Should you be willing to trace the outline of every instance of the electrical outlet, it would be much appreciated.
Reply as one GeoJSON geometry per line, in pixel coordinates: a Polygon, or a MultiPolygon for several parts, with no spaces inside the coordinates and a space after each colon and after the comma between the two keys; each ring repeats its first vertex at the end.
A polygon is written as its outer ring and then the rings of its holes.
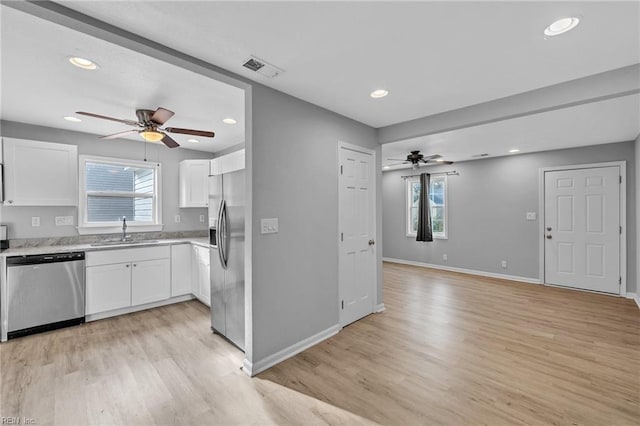
{"type": "Polygon", "coordinates": [[[181,218],[180,215],[175,215],[175,223],[179,223],[181,222],[181,218]]]}
{"type": "Polygon", "coordinates": [[[527,212],[526,215],[526,220],[531,221],[535,221],[537,219],[537,215],[536,212],[527,212]]]}
{"type": "Polygon", "coordinates": [[[199,221],[202,223],[206,222],[205,221],[205,215],[200,215],[199,217],[199,221]]]}
{"type": "Polygon", "coordinates": [[[31,226],[34,227],[39,227],[40,225],[40,217],[32,217],[31,220],[31,226]]]}
{"type": "Polygon", "coordinates": [[[502,260],[501,263],[502,268],[506,269],[507,267],[507,262],[506,260],[502,260]]]}
{"type": "Polygon", "coordinates": [[[444,261],[447,261],[448,260],[448,256],[447,254],[443,254],[442,258],[443,258],[444,261]]]}
{"type": "Polygon", "coordinates": [[[261,233],[263,234],[276,233],[278,232],[278,218],[271,218],[269,219],[261,219],[261,233]]]}

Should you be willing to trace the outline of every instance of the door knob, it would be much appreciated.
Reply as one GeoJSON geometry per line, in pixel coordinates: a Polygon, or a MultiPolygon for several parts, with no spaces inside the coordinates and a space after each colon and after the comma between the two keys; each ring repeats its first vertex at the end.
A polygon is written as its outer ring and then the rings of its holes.
{"type": "Polygon", "coordinates": [[[375,245],[375,241],[372,239],[368,241],[368,243],[370,246],[375,245]]]}
{"type": "Polygon", "coordinates": [[[547,231],[551,231],[553,229],[551,227],[547,227],[546,229],[547,231]]]}
{"type": "Polygon", "coordinates": [[[546,235],[547,240],[548,239],[552,239],[552,236],[550,235],[546,235]]]}

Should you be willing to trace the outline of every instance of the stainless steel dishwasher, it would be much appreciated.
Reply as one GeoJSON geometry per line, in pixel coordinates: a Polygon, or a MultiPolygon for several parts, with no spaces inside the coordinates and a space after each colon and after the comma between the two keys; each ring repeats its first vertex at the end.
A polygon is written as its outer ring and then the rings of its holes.
{"type": "Polygon", "coordinates": [[[6,258],[7,270],[7,338],[12,338],[82,323],[85,319],[85,252],[68,252],[66,253],[10,257],[6,258]]]}

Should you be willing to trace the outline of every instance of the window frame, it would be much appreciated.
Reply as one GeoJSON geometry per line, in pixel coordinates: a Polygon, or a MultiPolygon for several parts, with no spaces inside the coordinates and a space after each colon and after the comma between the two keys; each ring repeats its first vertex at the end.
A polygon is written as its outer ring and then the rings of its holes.
{"type": "Polygon", "coordinates": [[[162,215],[162,196],[161,185],[162,179],[161,164],[143,161],[90,155],[79,155],[79,177],[78,230],[79,234],[102,234],[122,232],[122,225],[121,221],[103,222],[88,222],[88,199],[89,195],[99,196],[103,195],[114,196],[129,196],[136,193],[130,192],[115,192],[87,191],[86,168],[87,163],[98,163],[129,167],[153,169],[154,173],[154,191],[152,197],[145,196],[145,198],[152,198],[153,209],[153,222],[139,222],[127,220],[128,232],[154,232],[163,230],[162,215]]]}
{"type": "MultiPolygon", "coordinates": [[[[415,231],[411,230],[412,223],[411,208],[412,210],[411,199],[412,189],[413,183],[420,183],[420,177],[412,177],[410,178],[406,178],[405,197],[405,206],[406,210],[405,215],[405,229],[406,237],[411,237],[415,238],[417,235],[417,230],[415,231]]],[[[442,180],[444,184],[444,189],[443,222],[444,220],[443,232],[432,232],[433,238],[436,239],[441,239],[445,240],[448,239],[448,207],[449,203],[448,198],[448,177],[444,173],[443,175],[433,176],[431,178],[432,182],[435,179],[442,180]]]]}

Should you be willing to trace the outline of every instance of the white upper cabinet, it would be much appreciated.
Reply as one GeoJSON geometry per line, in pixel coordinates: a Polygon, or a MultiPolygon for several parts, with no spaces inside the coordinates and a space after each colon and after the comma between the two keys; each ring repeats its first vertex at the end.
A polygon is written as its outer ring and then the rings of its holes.
{"type": "Polygon", "coordinates": [[[218,175],[228,173],[235,171],[245,169],[245,150],[241,149],[232,153],[210,160],[210,175],[218,175]]]}
{"type": "Polygon", "coordinates": [[[4,206],[76,206],[78,198],[78,161],[77,146],[73,145],[52,143],[8,138],[3,138],[4,181],[5,189],[4,206]]]}
{"type": "Polygon", "coordinates": [[[179,180],[180,184],[179,193],[180,197],[179,208],[196,207],[207,207],[208,203],[208,179],[210,164],[210,160],[185,160],[180,162],[179,169],[179,180]]]}

